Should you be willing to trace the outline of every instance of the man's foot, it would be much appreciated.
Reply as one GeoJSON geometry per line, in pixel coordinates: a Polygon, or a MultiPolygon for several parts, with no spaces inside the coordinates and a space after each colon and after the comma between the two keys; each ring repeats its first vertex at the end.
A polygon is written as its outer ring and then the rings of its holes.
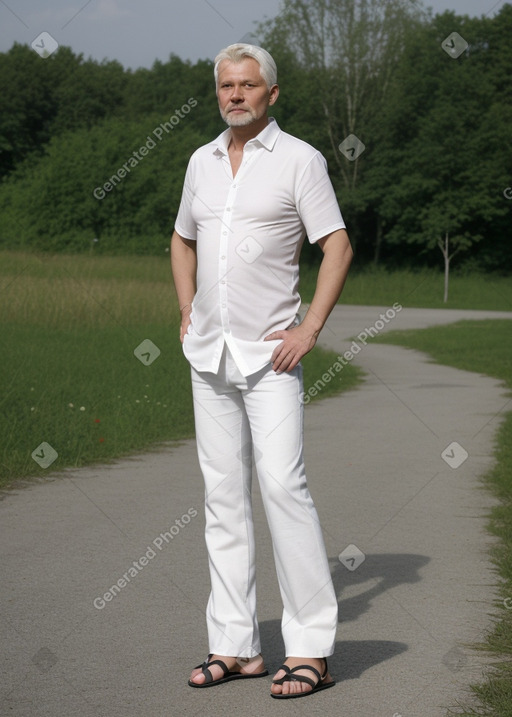
{"type": "Polygon", "coordinates": [[[322,689],[333,686],[335,683],[327,668],[327,662],[325,658],[304,658],[290,657],[285,660],[284,665],[279,669],[275,676],[271,686],[271,695],[278,698],[291,697],[300,697],[322,689]],[[300,679],[304,676],[304,680],[300,679]]]}
{"type": "Polygon", "coordinates": [[[189,685],[198,687],[207,686],[211,686],[236,679],[267,676],[268,672],[265,668],[263,659],[261,655],[251,658],[241,658],[211,654],[204,663],[193,670],[190,677],[189,685]]]}

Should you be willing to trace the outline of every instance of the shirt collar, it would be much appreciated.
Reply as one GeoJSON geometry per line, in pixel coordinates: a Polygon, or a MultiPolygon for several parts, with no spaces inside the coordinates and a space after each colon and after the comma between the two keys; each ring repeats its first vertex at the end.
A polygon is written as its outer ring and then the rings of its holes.
{"type": "MultiPolygon", "coordinates": [[[[246,145],[254,144],[257,148],[259,146],[272,151],[278,136],[281,131],[274,117],[269,117],[269,121],[267,125],[258,135],[247,142],[246,145]]],[[[214,152],[219,152],[222,154],[227,154],[228,148],[231,138],[231,130],[229,127],[217,137],[212,143],[214,147],[214,152]]]]}

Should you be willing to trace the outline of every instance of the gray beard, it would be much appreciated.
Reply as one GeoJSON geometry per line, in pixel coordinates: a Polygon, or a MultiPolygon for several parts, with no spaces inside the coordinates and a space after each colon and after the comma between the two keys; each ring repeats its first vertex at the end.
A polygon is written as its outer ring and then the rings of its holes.
{"type": "Polygon", "coordinates": [[[225,121],[228,126],[233,126],[240,127],[249,125],[258,118],[248,111],[244,115],[236,116],[229,112],[225,113],[221,112],[222,119],[225,121]]]}

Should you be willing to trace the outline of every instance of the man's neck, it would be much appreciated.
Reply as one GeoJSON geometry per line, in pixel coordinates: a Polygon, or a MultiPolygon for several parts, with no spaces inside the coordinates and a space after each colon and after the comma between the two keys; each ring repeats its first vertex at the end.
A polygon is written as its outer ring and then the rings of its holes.
{"type": "Polygon", "coordinates": [[[229,148],[235,151],[242,151],[245,145],[245,143],[254,138],[268,125],[269,119],[267,114],[249,125],[243,126],[230,126],[231,134],[231,138],[229,148]]]}

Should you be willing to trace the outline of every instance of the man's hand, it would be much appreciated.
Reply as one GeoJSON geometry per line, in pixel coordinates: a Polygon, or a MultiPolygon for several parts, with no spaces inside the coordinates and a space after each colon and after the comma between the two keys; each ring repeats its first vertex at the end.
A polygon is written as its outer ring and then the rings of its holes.
{"type": "Polygon", "coordinates": [[[186,334],[189,327],[191,323],[190,314],[191,316],[191,308],[187,307],[182,310],[181,313],[180,336],[180,340],[183,344],[185,334],[186,334]]]}
{"type": "Polygon", "coordinates": [[[314,297],[303,320],[300,325],[286,330],[276,331],[265,337],[265,340],[282,339],[282,343],[274,350],[271,359],[273,368],[276,373],[289,372],[298,364],[302,357],[315,346],[318,336],[341,293],[353,255],[346,230],[339,229],[317,241],[324,254],[319,270],[314,297]]]}
{"type": "Polygon", "coordinates": [[[317,336],[301,325],[285,330],[276,331],[265,337],[264,341],[282,339],[282,343],[274,349],[271,359],[273,369],[276,373],[289,372],[295,368],[305,354],[309,352],[316,344],[317,336]]]}
{"type": "Polygon", "coordinates": [[[197,266],[196,242],[182,237],[174,230],[171,242],[171,262],[173,277],[181,314],[180,331],[180,340],[183,344],[184,337],[191,323],[190,316],[192,309],[191,305],[196,291],[196,285],[195,281],[197,266]]]}

